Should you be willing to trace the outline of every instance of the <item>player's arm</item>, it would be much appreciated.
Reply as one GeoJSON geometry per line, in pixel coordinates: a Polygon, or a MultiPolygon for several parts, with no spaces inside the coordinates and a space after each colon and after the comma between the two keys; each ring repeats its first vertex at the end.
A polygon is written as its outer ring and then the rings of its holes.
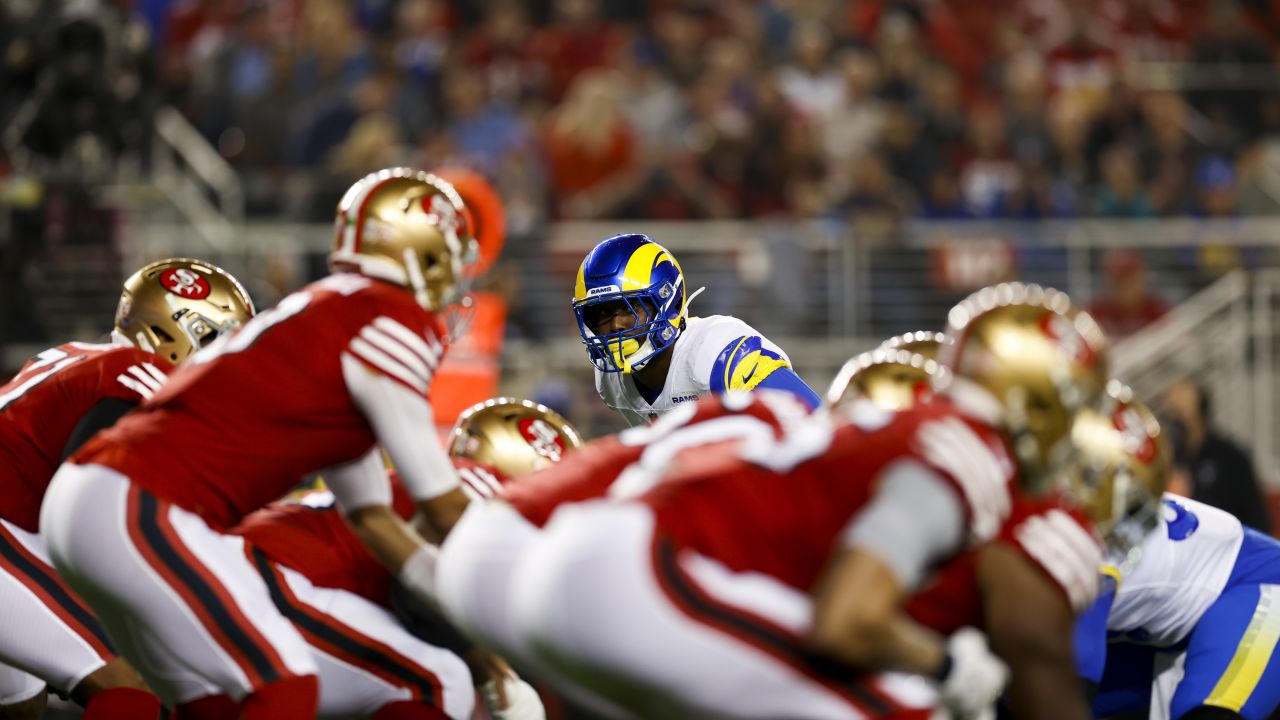
{"type": "Polygon", "coordinates": [[[713,364],[710,373],[709,386],[712,392],[719,394],[731,391],[751,391],[761,387],[790,392],[811,409],[816,409],[822,400],[791,368],[788,360],[778,348],[757,335],[745,335],[736,338],[723,348],[713,364]]]}
{"type": "Polygon", "coordinates": [[[343,354],[343,369],[349,392],[373,428],[381,446],[389,454],[402,482],[420,510],[420,528],[428,541],[439,542],[448,533],[468,503],[468,498],[462,489],[453,465],[434,434],[434,412],[424,393],[429,384],[430,376],[418,376],[402,366],[376,367],[367,360],[343,354]]]}
{"type": "Polygon", "coordinates": [[[1021,718],[1053,717],[1068,720],[1090,718],[1082,684],[1076,672],[1072,643],[1074,614],[1066,598],[1046,575],[1015,549],[1004,543],[993,543],[982,550],[978,562],[978,579],[982,594],[987,631],[992,647],[1012,670],[1007,690],[1007,699],[1014,716],[1021,718]]]}
{"type": "Polygon", "coordinates": [[[934,677],[944,673],[947,655],[945,638],[907,619],[901,608],[906,596],[920,583],[927,569],[938,559],[956,551],[963,540],[964,511],[956,494],[934,473],[918,463],[898,463],[883,475],[878,493],[845,529],[841,548],[830,561],[815,592],[814,618],[810,641],[817,651],[856,666],[876,670],[896,670],[934,677]]]}

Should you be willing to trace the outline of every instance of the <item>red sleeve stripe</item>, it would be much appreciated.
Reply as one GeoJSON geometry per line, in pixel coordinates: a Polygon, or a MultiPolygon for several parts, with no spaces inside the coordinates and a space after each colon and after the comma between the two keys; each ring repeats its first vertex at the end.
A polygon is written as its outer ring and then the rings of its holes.
{"type": "Polygon", "coordinates": [[[409,368],[359,337],[355,337],[349,345],[349,349],[354,356],[373,369],[404,384],[408,387],[421,394],[426,394],[430,378],[416,374],[409,368]]]}
{"type": "Polygon", "coordinates": [[[429,330],[425,338],[417,334],[402,324],[388,317],[380,316],[373,321],[372,326],[391,336],[416,354],[432,369],[438,368],[443,347],[429,330]]]}
{"type": "Polygon", "coordinates": [[[432,368],[425,363],[422,358],[396,339],[384,332],[370,325],[363,328],[359,334],[359,338],[367,342],[408,369],[416,376],[430,379],[432,375],[432,368]]]}

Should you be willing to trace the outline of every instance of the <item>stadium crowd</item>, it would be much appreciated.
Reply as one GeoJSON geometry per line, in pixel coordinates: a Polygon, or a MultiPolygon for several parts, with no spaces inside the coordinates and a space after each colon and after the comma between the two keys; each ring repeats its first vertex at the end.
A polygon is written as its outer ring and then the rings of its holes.
{"type": "MultiPolygon", "coordinates": [[[[498,183],[516,218],[753,218],[771,216],[853,218],[866,233],[893,227],[904,217],[978,218],[1230,216],[1274,211],[1273,139],[1280,122],[1280,95],[1271,69],[1280,23],[1274,3],[1191,0],[1114,0],[978,3],[908,0],[755,2],[556,0],[542,2],[414,0],[147,0],[119,3],[123,17],[152,38],[148,70],[134,74],[179,108],[244,176],[252,211],[324,220],[333,194],[369,168],[414,159],[426,166],[452,160],[481,169],[498,183]]],[[[22,66],[10,43],[8,70],[22,66]]]]}

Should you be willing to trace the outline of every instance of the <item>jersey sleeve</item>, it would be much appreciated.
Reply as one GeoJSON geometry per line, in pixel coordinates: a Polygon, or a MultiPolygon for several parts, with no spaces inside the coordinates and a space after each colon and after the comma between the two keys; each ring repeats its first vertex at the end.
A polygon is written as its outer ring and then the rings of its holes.
{"type": "Polygon", "coordinates": [[[166,359],[143,350],[123,347],[118,351],[112,351],[100,366],[99,387],[99,398],[113,398],[136,404],[140,404],[153,397],[167,380],[173,367],[166,359]]]}
{"type": "Polygon", "coordinates": [[[962,498],[967,518],[968,544],[974,545],[991,540],[997,536],[1012,512],[1012,497],[1016,468],[1001,442],[955,416],[946,415],[925,420],[915,427],[910,441],[912,453],[917,459],[937,472],[952,485],[962,498]]]}
{"type": "Polygon", "coordinates": [[[375,307],[365,313],[363,322],[350,338],[341,355],[342,373],[348,392],[373,429],[378,442],[389,455],[406,490],[417,501],[426,501],[442,495],[458,487],[457,476],[444,450],[434,437],[435,417],[429,398],[431,383],[445,350],[436,333],[434,318],[408,300],[375,307]]]}
{"type": "Polygon", "coordinates": [[[1062,593],[1076,612],[1084,611],[1099,593],[1100,573],[1104,560],[1102,545],[1086,521],[1058,507],[1049,507],[1015,518],[1002,533],[1002,539],[1011,544],[1028,558],[1048,576],[1062,593]]]}
{"type": "Polygon", "coordinates": [[[734,390],[752,391],[777,371],[790,368],[790,361],[781,348],[764,337],[747,324],[735,318],[718,317],[705,319],[714,324],[706,330],[695,360],[695,375],[707,382],[710,392],[719,393],[734,390]]]}

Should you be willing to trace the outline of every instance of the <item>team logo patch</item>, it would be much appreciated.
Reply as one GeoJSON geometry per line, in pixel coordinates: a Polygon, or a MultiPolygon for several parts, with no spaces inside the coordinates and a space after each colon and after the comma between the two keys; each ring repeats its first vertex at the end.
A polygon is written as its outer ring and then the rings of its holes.
{"type": "Polygon", "coordinates": [[[211,287],[207,279],[197,272],[188,268],[173,268],[163,272],[160,276],[160,283],[170,292],[187,299],[203,299],[209,296],[211,287]]]}
{"type": "Polygon", "coordinates": [[[557,431],[549,424],[540,418],[525,418],[518,423],[518,427],[521,434],[537,454],[553,462],[560,462],[564,449],[564,445],[557,431]]]}
{"type": "Polygon", "coordinates": [[[694,394],[687,394],[689,395],[672,396],[672,403],[679,403],[691,401],[694,401],[698,399],[698,395],[694,394]]]}

